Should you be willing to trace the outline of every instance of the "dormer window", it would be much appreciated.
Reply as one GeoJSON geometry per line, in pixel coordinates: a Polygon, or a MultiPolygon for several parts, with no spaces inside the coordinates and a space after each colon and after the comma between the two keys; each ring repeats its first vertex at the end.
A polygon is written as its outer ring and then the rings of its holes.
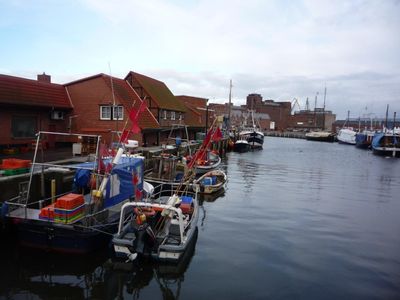
{"type": "Polygon", "coordinates": [[[172,111],[171,114],[171,120],[175,120],[175,111],[172,111]]]}

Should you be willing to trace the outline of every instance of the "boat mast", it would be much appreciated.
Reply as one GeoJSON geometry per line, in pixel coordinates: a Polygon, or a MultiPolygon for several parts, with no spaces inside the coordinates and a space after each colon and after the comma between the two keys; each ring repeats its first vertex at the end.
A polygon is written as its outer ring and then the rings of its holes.
{"type": "Polygon", "coordinates": [[[324,95],[324,99],[323,110],[323,124],[322,129],[324,132],[325,128],[325,109],[326,99],[326,95],[327,89],[325,85],[324,95]]]}
{"type": "Polygon", "coordinates": [[[314,126],[315,130],[317,126],[316,114],[317,102],[317,97],[319,93],[320,92],[316,92],[315,99],[314,114],[314,126]]]}
{"type": "Polygon", "coordinates": [[[387,104],[386,114],[385,121],[385,132],[387,130],[388,124],[388,117],[389,105],[387,104]]]}
{"type": "Polygon", "coordinates": [[[227,128],[229,132],[231,128],[231,104],[232,88],[232,79],[230,79],[230,85],[229,94],[229,98],[228,115],[228,121],[227,128]]]}

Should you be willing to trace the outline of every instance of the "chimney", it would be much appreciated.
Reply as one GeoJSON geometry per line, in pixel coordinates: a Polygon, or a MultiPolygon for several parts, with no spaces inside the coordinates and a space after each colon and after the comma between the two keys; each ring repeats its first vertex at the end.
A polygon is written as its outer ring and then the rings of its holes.
{"type": "Polygon", "coordinates": [[[51,76],[46,74],[43,71],[43,74],[38,74],[37,77],[37,81],[42,82],[51,83],[51,76]]]}

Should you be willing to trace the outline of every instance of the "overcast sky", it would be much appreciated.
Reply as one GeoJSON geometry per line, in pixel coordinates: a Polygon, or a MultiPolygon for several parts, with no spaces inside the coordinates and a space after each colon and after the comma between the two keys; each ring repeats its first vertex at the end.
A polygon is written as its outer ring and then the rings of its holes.
{"type": "Polygon", "coordinates": [[[33,1],[17,0],[0,0],[0,73],[34,79],[38,73],[50,74],[54,83],[66,83],[83,77],[104,73],[123,78],[131,70],[153,77],[166,83],[173,93],[204,97],[219,103],[227,102],[229,92],[229,79],[233,81],[232,95],[235,104],[244,104],[248,93],[260,93],[264,98],[279,101],[291,101],[297,97],[303,110],[307,96],[313,109],[317,94],[317,107],[323,107],[324,86],[327,88],[326,108],[336,113],[339,119],[346,118],[349,109],[351,118],[371,114],[383,117],[388,103],[391,115],[397,110],[400,120],[400,0],[380,0],[374,1],[290,0],[262,1],[184,0],[163,1],[159,0],[37,0],[33,1]]]}

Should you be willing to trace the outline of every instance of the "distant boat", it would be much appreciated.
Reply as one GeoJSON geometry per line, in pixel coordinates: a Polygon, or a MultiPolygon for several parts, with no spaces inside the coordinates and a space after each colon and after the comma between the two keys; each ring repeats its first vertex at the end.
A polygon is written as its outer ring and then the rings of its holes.
{"type": "Polygon", "coordinates": [[[247,140],[249,144],[252,149],[261,149],[263,148],[264,140],[264,134],[261,129],[259,125],[255,122],[254,115],[254,111],[250,109],[251,123],[251,127],[244,128],[239,134],[239,135],[243,140],[243,138],[247,140]]]}
{"type": "Polygon", "coordinates": [[[375,131],[371,130],[364,130],[364,131],[356,133],[356,147],[366,149],[371,147],[371,145],[373,138],[376,133],[375,131]]]}
{"type": "Polygon", "coordinates": [[[374,136],[371,144],[372,148],[374,154],[381,155],[385,156],[400,157],[400,135],[398,134],[393,130],[394,131],[390,131],[378,133],[374,136]]]}
{"type": "Polygon", "coordinates": [[[341,129],[340,129],[337,135],[337,139],[339,143],[346,144],[355,145],[356,143],[356,133],[358,133],[351,128],[343,128],[341,129]]]}
{"type": "Polygon", "coordinates": [[[312,131],[310,132],[305,134],[306,139],[312,141],[333,142],[334,142],[335,138],[335,134],[331,132],[325,131],[312,131]]]}

